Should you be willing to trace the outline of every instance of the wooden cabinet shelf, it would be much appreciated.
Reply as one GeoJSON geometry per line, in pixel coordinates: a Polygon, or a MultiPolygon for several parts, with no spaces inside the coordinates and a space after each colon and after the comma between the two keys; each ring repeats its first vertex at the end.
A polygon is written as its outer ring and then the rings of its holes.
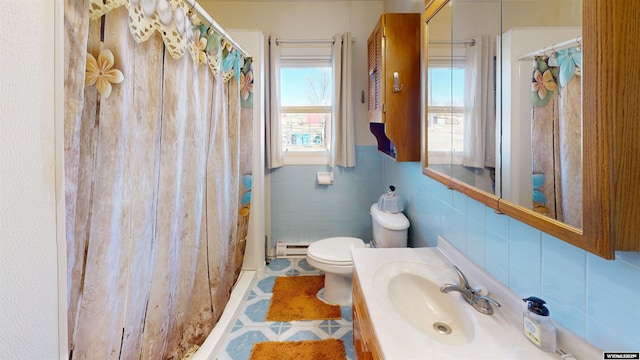
{"type": "Polygon", "coordinates": [[[368,40],[368,116],[371,131],[378,141],[378,150],[399,161],[420,161],[420,13],[391,13],[381,15],[368,40]]]}

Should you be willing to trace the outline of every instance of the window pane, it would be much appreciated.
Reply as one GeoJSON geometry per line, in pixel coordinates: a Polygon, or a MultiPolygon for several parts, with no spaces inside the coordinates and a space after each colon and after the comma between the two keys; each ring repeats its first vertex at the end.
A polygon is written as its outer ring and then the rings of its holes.
{"type": "Polygon", "coordinates": [[[446,111],[430,110],[428,116],[428,126],[429,138],[428,147],[429,151],[463,151],[464,145],[464,118],[463,113],[446,111]]]}
{"type": "Polygon", "coordinates": [[[282,135],[282,151],[287,152],[325,152],[329,149],[331,129],[332,81],[332,68],[328,66],[300,66],[285,66],[280,69],[281,78],[280,92],[282,135]]]}
{"type": "Polygon", "coordinates": [[[281,113],[282,127],[282,147],[283,151],[326,151],[329,147],[330,139],[328,135],[330,133],[331,113],[286,113],[281,113]]]}
{"type": "Polygon", "coordinates": [[[428,146],[430,151],[463,151],[464,143],[464,68],[437,67],[429,69],[428,77],[429,81],[429,109],[428,120],[429,142],[428,146]]]}
{"type": "Polygon", "coordinates": [[[464,107],[464,81],[465,73],[464,68],[457,68],[437,67],[435,68],[429,68],[428,78],[429,80],[429,106],[449,106],[464,107]]]}
{"type": "Polygon", "coordinates": [[[283,67],[280,69],[281,79],[281,106],[316,106],[320,105],[327,106],[332,106],[332,74],[331,67],[283,67]]]}

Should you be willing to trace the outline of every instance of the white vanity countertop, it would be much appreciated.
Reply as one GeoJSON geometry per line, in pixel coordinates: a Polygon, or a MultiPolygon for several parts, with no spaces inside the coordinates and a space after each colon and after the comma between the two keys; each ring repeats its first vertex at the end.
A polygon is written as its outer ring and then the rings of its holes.
{"type": "MultiPolygon", "coordinates": [[[[478,267],[445,240],[440,238],[438,247],[418,248],[358,248],[352,250],[354,265],[374,330],[385,359],[392,360],[431,359],[561,359],[560,354],[543,352],[528,341],[523,334],[522,325],[522,315],[527,305],[512,291],[478,267]],[[381,300],[381,291],[379,283],[380,275],[376,278],[376,273],[382,266],[399,261],[405,261],[429,264],[438,268],[450,269],[449,282],[457,284],[458,280],[453,267],[454,263],[464,273],[472,287],[479,286],[489,289],[489,296],[501,303],[502,307],[496,308],[494,315],[484,315],[477,312],[478,317],[492,316],[490,319],[478,318],[483,321],[491,321],[494,327],[505,330],[497,334],[476,334],[478,340],[468,345],[447,345],[434,340],[407,323],[396,311],[388,300],[381,300]]],[[[602,352],[571,332],[560,326],[556,326],[558,334],[558,348],[574,355],[577,360],[601,358],[602,352]]],[[[453,292],[445,295],[451,296],[452,301],[464,301],[460,295],[453,292]]],[[[477,311],[469,305],[464,303],[472,313],[477,311]]]]}

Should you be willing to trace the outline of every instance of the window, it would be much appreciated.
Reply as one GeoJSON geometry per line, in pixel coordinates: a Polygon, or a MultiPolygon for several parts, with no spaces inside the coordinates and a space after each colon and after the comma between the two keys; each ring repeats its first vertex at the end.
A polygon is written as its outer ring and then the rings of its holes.
{"type": "MultiPolygon", "coordinates": [[[[453,65],[449,62],[441,66],[429,67],[428,74],[428,136],[429,161],[435,164],[462,164],[462,152],[464,148],[464,88],[465,70],[463,65],[459,66],[453,65]],[[453,154],[449,153],[453,150],[453,154]]],[[[430,61],[430,66],[434,65],[430,61]]]]}
{"type": "Polygon", "coordinates": [[[281,52],[280,71],[280,113],[282,137],[282,149],[285,164],[328,164],[331,140],[333,85],[333,75],[330,45],[322,48],[283,47],[281,52]]]}

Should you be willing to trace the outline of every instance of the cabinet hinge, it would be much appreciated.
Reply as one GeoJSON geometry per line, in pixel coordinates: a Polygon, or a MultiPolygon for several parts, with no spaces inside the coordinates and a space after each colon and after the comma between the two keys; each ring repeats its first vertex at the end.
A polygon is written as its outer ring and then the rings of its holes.
{"type": "Polygon", "coordinates": [[[385,113],[386,113],[386,103],[383,103],[382,106],[382,112],[385,113]]]}
{"type": "Polygon", "coordinates": [[[386,37],[386,26],[384,27],[382,27],[382,37],[386,37]]]}

